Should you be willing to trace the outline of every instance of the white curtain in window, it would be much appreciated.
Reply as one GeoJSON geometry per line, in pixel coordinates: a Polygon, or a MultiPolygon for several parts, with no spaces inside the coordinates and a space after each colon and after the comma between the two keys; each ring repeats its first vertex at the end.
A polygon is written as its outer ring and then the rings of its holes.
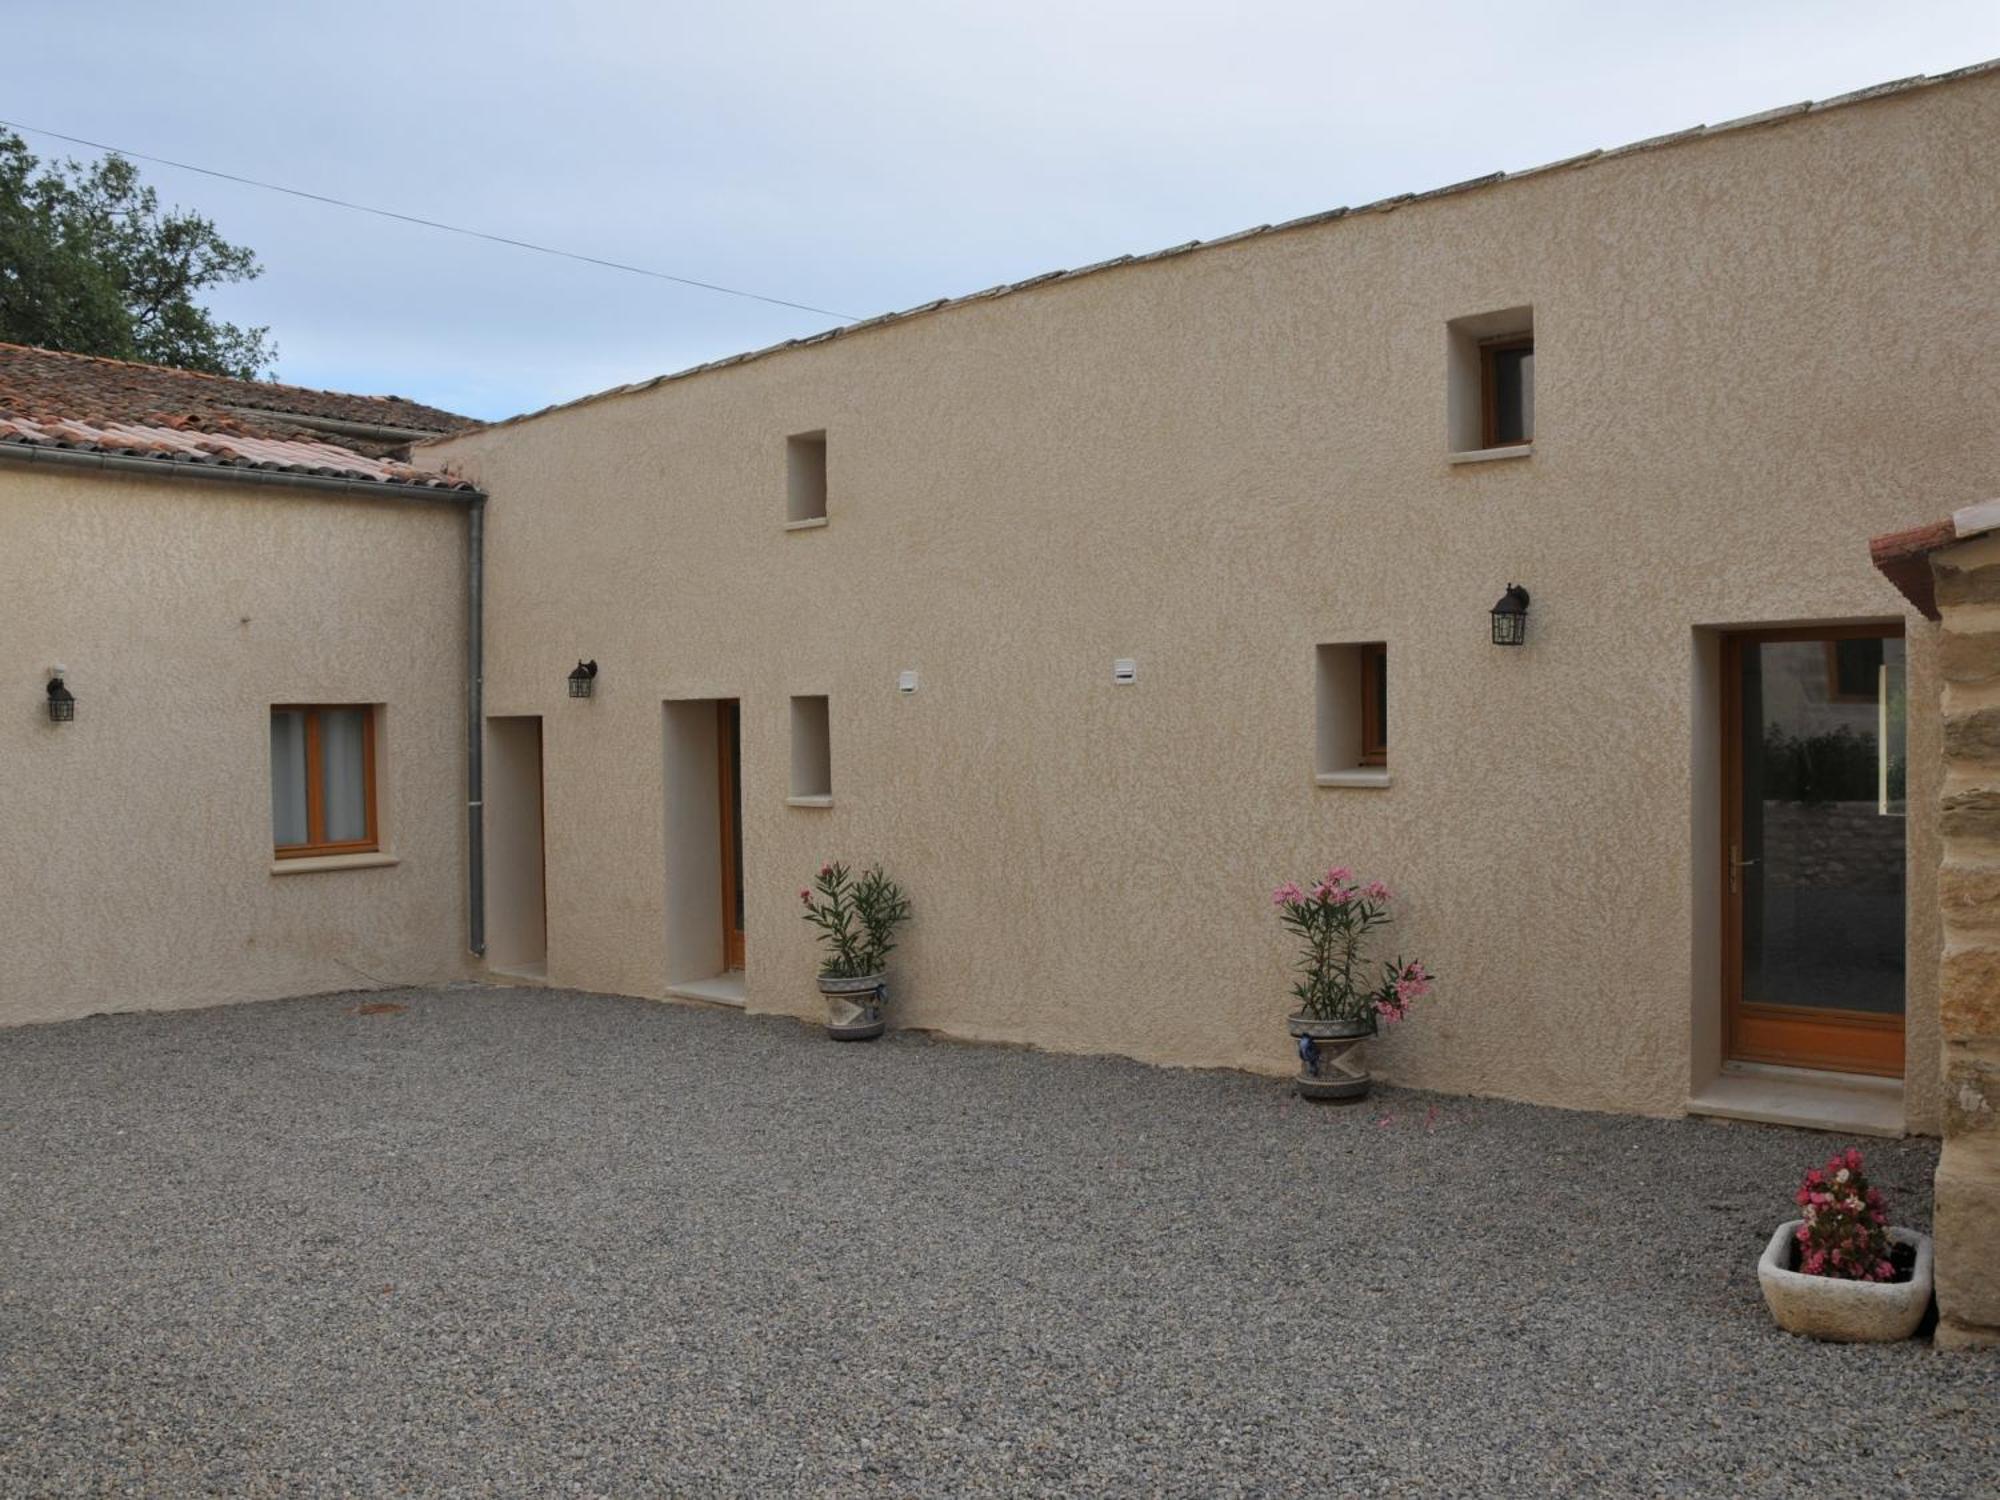
{"type": "Polygon", "coordinates": [[[365,785],[365,709],[321,709],[320,714],[320,749],[323,779],[324,837],[329,842],[359,841],[367,837],[365,785]]]}
{"type": "Polygon", "coordinates": [[[274,842],[278,846],[304,844],[308,839],[306,768],[306,743],[304,714],[295,710],[273,710],[271,725],[271,770],[274,842]]]}

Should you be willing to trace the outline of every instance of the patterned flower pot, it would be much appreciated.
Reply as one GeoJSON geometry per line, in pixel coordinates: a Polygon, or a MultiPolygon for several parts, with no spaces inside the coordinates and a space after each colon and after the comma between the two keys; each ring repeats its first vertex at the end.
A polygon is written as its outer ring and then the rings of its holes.
{"type": "Polygon", "coordinates": [[[1297,1095],[1308,1100],[1357,1100],[1367,1095],[1372,1083],[1371,1075],[1359,1065],[1356,1055],[1361,1044],[1376,1034],[1377,1027],[1373,1017],[1357,1020],[1320,1020],[1295,1013],[1288,1018],[1288,1029],[1297,1042],[1302,1067],[1294,1082],[1297,1095]]]}
{"type": "Polygon", "coordinates": [[[1758,1264],[1758,1277],[1767,1305],[1778,1325],[1790,1332],[1823,1340],[1850,1342],[1894,1341],[1909,1338],[1921,1323],[1932,1297],[1933,1254],[1930,1236],[1894,1226],[1887,1230],[1891,1242],[1912,1247],[1916,1256],[1909,1280],[1902,1282],[1865,1282],[1805,1274],[1793,1269],[1797,1231],[1803,1221],[1795,1219],[1778,1227],[1758,1264]]]}
{"type": "Polygon", "coordinates": [[[819,976],[818,985],[828,1007],[827,1035],[837,1041],[862,1041],[878,1038],[885,1030],[886,981],[883,973],[850,978],[819,976]]]}

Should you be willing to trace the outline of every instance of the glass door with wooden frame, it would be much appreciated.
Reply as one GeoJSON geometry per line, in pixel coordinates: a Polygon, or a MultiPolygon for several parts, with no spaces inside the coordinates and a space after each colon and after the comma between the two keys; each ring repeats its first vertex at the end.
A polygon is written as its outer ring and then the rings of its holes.
{"type": "Polygon", "coordinates": [[[1732,635],[1724,642],[1724,988],[1728,1056],[1738,1060],[1900,1077],[1904,1060],[1906,819],[1905,654],[1900,626],[1761,631],[1732,635]]]}
{"type": "Polygon", "coordinates": [[[746,911],[743,863],[740,704],[734,700],[724,700],[717,703],[718,784],[720,808],[720,834],[721,904],[726,968],[739,971],[745,964],[744,916],[746,911]]]}

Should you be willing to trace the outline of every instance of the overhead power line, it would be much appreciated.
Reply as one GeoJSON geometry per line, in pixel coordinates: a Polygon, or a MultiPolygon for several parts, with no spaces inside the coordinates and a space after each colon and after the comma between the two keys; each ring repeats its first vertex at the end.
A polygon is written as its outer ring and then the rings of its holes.
{"type": "Polygon", "coordinates": [[[857,316],[745,290],[381,208],[110,145],[22,123],[0,119],[0,125],[95,150],[344,209],[703,290],[830,317],[846,322],[860,321],[857,316]]]}

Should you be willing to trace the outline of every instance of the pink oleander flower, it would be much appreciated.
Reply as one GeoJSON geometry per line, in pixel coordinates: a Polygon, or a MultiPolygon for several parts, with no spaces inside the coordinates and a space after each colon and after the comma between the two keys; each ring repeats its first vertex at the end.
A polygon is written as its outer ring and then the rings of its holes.
{"type": "Polygon", "coordinates": [[[1412,1002],[1429,994],[1434,977],[1418,962],[1368,960],[1366,949],[1372,933],[1392,920],[1386,908],[1391,892],[1384,881],[1359,879],[1349,866],[1333,866],[1303,889],[1297,881],[1288,881],[1270,893],[1284,926],[1297,938],[1303,949],[1292,991],[1304,1016],[1324,1020],[1397,1022],[1407,1017],[1412,1002]]]}
{"type": "Polygon", "coordinates": [[[801,888],[799,892],[799,897],[803,903],[810,905],[812,898],[812,894],[809,888],[801,888]]]}
{"type": "Polygon", "coordinates": [[[819,878],[826,878],[832,875],[833,869],[831,862],[827,862],[822,864],[818,872],[819,878]]]}

